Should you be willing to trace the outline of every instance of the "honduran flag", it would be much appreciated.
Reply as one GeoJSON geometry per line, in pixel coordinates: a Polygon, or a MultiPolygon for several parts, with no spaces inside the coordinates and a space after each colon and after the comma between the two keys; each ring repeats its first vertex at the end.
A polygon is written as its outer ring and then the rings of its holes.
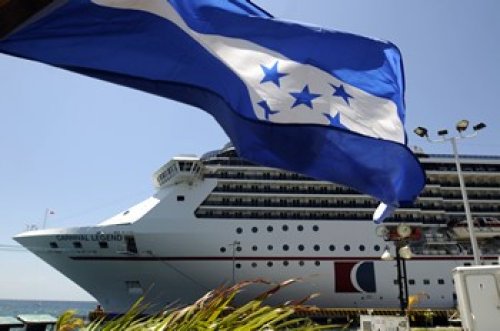
{"type": "Polygon", "coordinates": [[[0,52],[45,63],[197,106],[211,114],[223,128],[242,157],[263,165],[280,168],[348,186],[369,195],[392,207],[413,202],[425,184],[424,173],[417,159],[407,147],[405,135],[404,80],[401,56],[397,48],[391,43],[311,26],[277,20],[262,9],[246,0],[55,0],[52,5],[0,41],[0,52]]]}

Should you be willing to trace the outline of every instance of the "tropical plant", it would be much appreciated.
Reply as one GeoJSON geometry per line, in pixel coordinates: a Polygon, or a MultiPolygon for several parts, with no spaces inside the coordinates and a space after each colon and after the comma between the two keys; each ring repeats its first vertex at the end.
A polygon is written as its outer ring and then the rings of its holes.
{"type": "MultiPolygon", "coordinates": [[[[333,326],[319,325],[308,318],[293,316],[297,310],[304,311],[315,308],[302,305],[310,296],[302,300],[289,302],[275,307],[264,304],[264,300],[277,292],[282,288],[298,281],[293,279],[275,285],[255,298],[237,307],[231,306],[236,295],[244,288],[256,283],[267,283],[261,280],[242,282],[229,287],[220,287],[209,292],[193,304],[179,308],[170,308],[158,315],[145,317],[141,317],[141,313],[146,309],[142,299],[134,304],[127,313],[111,321],[97,320],[80,329],[86,331],[140,331],[144,330],[153,331],[173,330],[178,331],[202,331],[206,330],[229,331],[245,331],[260,330],[264,331],[285,330],[297,330],[312,331],[329,329],[333,326]]],[[[74,329],[63,329],[69,331],[74,329]]]]}

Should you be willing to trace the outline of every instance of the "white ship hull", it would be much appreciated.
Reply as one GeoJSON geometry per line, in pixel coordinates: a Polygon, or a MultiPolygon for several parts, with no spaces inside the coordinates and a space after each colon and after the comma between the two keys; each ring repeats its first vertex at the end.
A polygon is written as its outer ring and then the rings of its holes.
{"type": "MultiPolygon", "coordinates": [[[[394,245],[375,234],[375,226],[370,220],[271,219],[196,217],[195,211],[215,189],[219,180],[215,178],[182,177],[181,175],[165,177],[168,185],[161,185],[155,196],[94,227],[30,231],[14,237],[18,242],[79,285],[98,300],[108,312],[122,313],[142,295],[152,305],[150,311],[158,310],[168,305],[190,303],[220,285],[244,280],[263,279],[274,283],[298,277],[302,281],[285,289],[272,299],[276,302],[301,299],[313,293],[320,293],[309,303],[325,307],[399,307],[396,261],[382,261],[380,257],[386,246],[394,250],[394,245]]],[[[456,303],[451,272],[453,268],[472,262],[472,255],[454,255],[444,250],[426,250],[407,261],[408,294],[425,293],[429,298],[421,302],[420,307],[453,308],[456,303]]],[[[255,296],[263,290],[264,286],[254,286],[242,292],[242,298],[255,296]]],[[[497,259],[496,253],[482,257],[488,263],[497,259]]],[[[288,210],[285,206],[271,210],[288,210]]]]}

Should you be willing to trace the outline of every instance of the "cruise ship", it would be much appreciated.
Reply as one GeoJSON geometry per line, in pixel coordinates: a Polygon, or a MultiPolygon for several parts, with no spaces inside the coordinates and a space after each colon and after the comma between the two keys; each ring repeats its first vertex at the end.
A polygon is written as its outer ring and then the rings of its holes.
{"type": "MultiPolygon", "coordinates": [[[[142,295],[153,311],[174,304],[190,303],[217,286],[245,280],[262,279],[272,283],[298,277],[300,282],[281,291],[272,300],[280,302],[302,298],[314,293],[320,294],[309,302],[320,307],[399,307],[400,285],[395,261],[380,259],[387,248],[394,255],[397,247],[408,244],[412,252],[411,259],[406,260],[406,282],[409,294],[426,294],[419,307],[449,308],[457,305],[451,271],[454,267],[473,264],[473,257],[455,164],[452,156],[417,153],[427,175],[426,187],[412,207],[398,209],[393,216],[380,225],[373,224],[372,215],[377,205],[376,201],[349,188],[312,179],[298,174],[260,166],[239,158],[234,148],[229,144],[220,150],[207,153],[200,157],[189,155],[175,157],[153,174],[153,181],[157,191],[153,196],[95,226],[59,229],[45,229],[23,232],[14,239],[80,286],[97,299],[108,312],[123,312],[142,295]]],[[[460,156],[480,248],[482,264],[497,264],[500,251],[500,156],[460,156]]],[[[242,293],[242,299],[259,294],[263,286],[256,285],[242,293]]]]}

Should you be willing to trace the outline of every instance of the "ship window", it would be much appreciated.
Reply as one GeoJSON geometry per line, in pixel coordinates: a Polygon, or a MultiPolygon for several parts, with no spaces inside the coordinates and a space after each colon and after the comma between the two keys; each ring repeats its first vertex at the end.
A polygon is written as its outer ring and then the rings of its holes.
{"type": "Polygon", "coordinates": [[[302,266],[304,266],[304,261],[299,261],[299,265],[302,266]]]}
{"type": "MultiPolygon", "coordinates": [[[[415,280],[413,279],[409,279],[409,284],[411,285],[415,285],[415,280]]],[[[396,283],[397,285],[397,280],[396,283]]]]}
{"type": "Polygon", "coordinates": [[[345,245],[344,248],[345,251],[350,251],[350,246],[349,245],[345,245]]]}
{"type": "Polygon", "coordinates": [[[240,252],[242,251],[242,247],[238,245],[237,244],[236,249],[239,253],[240,252]]]}
{"type": "Polygon", "coordinates": [[[330,251],[335,251],[336,247],[335,249],[335,245],[330,245],[329,248],[330,251]]]}
{"type": "Polygon", "coordinates": [[[282,228],[283,231],[288,231],[288,226],[287,225],[283,225],[282,228]]]}
{"type": "Polygon", "coordinates": [[[184,201],[185,199],[186,198],[182,195],[178,195],[177,197],[177,201],[184,201]]]}
{"type": "Polygon", "coordinates": [[[380,246],[379,245],[375,245],[374,248],[375,251],[380,251],[380,246]]]}
{"type": "Polygon", "coordinates": [[[50,242],[50,244],[49,244],[51,248],[55,249],[58,248],[58,244],[55,242],[50,242]]]}
{"type": "Polygon", "coordinates": [[[267,229],[268,232],[272,232],[273,231],[273,227],[272,226],[268,226],[267,229]]]}
{"type": "Polygon", "coordinates": [[[315,261],[315,265],[318,266],[320,266],[320,261],[315,261]]]}
{"type": "Polygon", "coordinates": [[[273,245],[269,245],[267,246],[268,250],[271,250],[269,251],[273,250],[273,245]]]}
{"type": "Polygon", "coordinates": [[[297,228],[298,231],[303,231],[303,226],[302,225],[298,225],[297,228]]]}
{"type": "Polygon", "coordinates": [[[398,285],[398,283],[397,279],[394,279],[393,282],[394,285],[398,285]]]}
{"type": "Polygon", "coordinates": [[[253,245],[252,248],[253,251],[257,251],[258,247],[255,245],[253,245]]]}
{"type": "Polygon", "coordinates": [[[320,250],[320,246],[318,245],[314,245],[313,249],[316,251],[319,251],[320,250]]]}
{"type": "Polygon", "coordinates": [[[471,263],[466,262],[465,264],[464,262],[464,266],[471,266],[471,263]]]}
{"type": "Polygon", "coordinates": [[[444,279],[438,279],[438,281],[437,281],[439,285],[444,285],[445,283],[444,279]]]}
{"type": "Polygon", "coordinates": [[[243,231],[244,230],[240,227],[236,229],[236,232],[239,234],[241,234],[243,231]]]}
{"type": "Polygon", "coordinates": [[[272,267],[273,266],[273,262],[272,261],[268,261],[267,264],[268,267],[272,267]]]}
{"type": "Polygon", "coordinates": [[[289,245],[285,244],[283,246],[283,250],[286,251],[290,250],[289,249],[289,245]]]}
{"type": "Polygon", "coordinates": [[[364,245],[360,245],[359,248],[360,251],[365,251],[365,246],[364,245]]]}
{"type": "Polygon", "coordinates": [[[424,279],[423,282],[424,285],[429,285],[430,284],[430,280],[428,279],[424,279]]]}
{"type": "Polygon", "coordinates": [[[235,266],[236,268],[240,269],[241,268],[241,264],[240,263],[236,263],[235,266]]]}
{"type": "Polygon", "coordinates": [[[126,244],[126,248],[127,252],[136,254],[138,252],[136,244],[135,239],[133,236],[127,235],[124,237],[126,244]]]}
{"type": "Polygon", "coordinates": [[[319,226],[318,225],[314,225],[313,227],[313,231],[318,231],[319,230],[319,226]]]}
{"type": "Polygon", "coordinates": [[[252,227],[252,230],[250,230],[254,233],[257,233],[258,232],[258,228],[256,227],[252,227]]]}
{"type": "Polygon", "coordinates": [[[225,247],[221,247],[220,250],[220,252],[224,253],[225,251],[226,253],[226,248],[225,247]]]}
{"type": "Polygon", "coordinates": [[[128,290],[129,294],[140,295],[142,295],[144,291],[143,290],[141,285],[139,281],[125,281],[125,284],[128,290]]]}
{"type": "Polygon", "coordinates": [[[284,262],[283,260],[283,265],[286,266],[290,265],[289,264],[289,263],[286,259],[284,262]]]}
{"type": "Polygon", "coordinates": [[[105,249],[109,247],[108,242],[104,241],[100,241],[99,243],[99,247],[103,249],[105,249]]]}
{"type": "Polygon", "coordinates": [[[73,242],[73,247],[78,249],[82,248],[82,246],[81,242],[77,241],[73,242]]]}
{"type": "Polygon", "coordinates": [[[303,246],[302,244],[298,246],[298,249],[301,251],[305,250],[304,249],[304,244],[303,246]]]}
{"type": "Polygon", "coordinates": [[[252,262],[251,266],[254,268],[257,267],[257,263],[256,262],[252,262]]]}

